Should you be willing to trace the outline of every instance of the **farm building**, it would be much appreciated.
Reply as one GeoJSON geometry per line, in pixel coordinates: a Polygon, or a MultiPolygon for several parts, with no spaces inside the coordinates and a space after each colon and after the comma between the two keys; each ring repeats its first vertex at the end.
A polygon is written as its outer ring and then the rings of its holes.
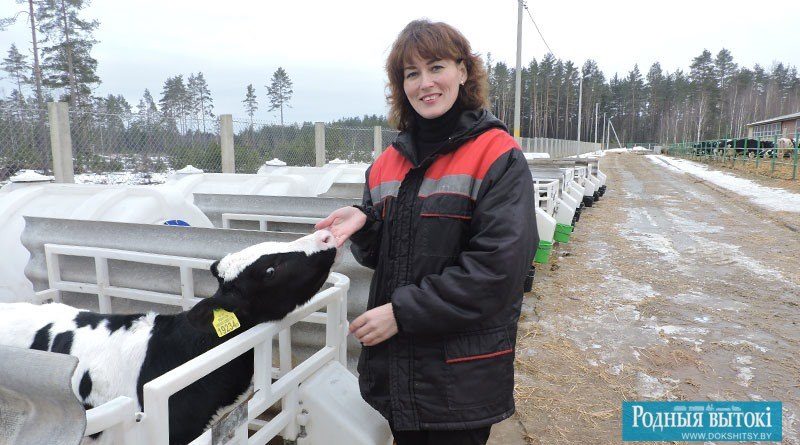
{"type": "Polygon", "coordinates": [[[800,133],[800,112],[776,117],[769,119],[747,124],[748,138],[758,139],[765,138],[779,138],[783,137],[796,138],[796,134],[800,133]]]}

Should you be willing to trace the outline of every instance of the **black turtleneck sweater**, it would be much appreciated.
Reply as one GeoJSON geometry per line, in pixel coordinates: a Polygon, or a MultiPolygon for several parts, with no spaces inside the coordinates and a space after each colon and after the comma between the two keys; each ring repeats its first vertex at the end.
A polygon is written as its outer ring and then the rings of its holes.
{"type": "Polygon", "coordinates": [[[458,99],[451,108],[441,116],[433,119],[425,119],[415,112],[415,122],[413,134],[413,140],[416,152],[417,162],[418,165],[444,145],[453,134],[458,124],[462,109],[458,99]]]}

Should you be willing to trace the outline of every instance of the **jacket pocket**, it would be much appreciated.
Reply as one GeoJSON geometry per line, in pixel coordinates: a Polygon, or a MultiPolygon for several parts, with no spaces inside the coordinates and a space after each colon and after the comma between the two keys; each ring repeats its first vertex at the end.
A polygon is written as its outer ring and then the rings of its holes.
{"type": "Polygon", "coordinates": [[[514,375],[513,363],[514,357],[514,347],[506,328],[502,327],[458,335],[445,340],[445,360],[448,372],[447,396],[450,409],[465,409],[506,403],[513,391],[514,375]]]}
{"type": "Polygon", "coordinates": [[[417,228],[417,241],[414,247],[419,249],[419,253],[423,255],[443,257],[453,257],[458,255],[466,246],[468,239],[473,210],[473,204],[468,198],[457,195],[438,194],[425,198],[420,208],[419,224],[417,228]]]}

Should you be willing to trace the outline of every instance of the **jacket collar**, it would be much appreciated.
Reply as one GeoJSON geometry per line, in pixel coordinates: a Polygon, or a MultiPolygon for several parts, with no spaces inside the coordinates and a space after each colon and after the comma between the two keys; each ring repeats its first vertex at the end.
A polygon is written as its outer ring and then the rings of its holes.
{"type": "MultiPolygon", "coordinates": [[[[500,128],[508,132],[506,125],[487,110],[482,108],[473,110],[466,110],[461,113],[458,122],[452,135],[445,144],[436,151],[433,155],[428,157],[428,159],[433,159],[438,155],[446,154],[455,150],[468,140],[475,137],[492,128],[500,128]]],[[[413,129],[411,130],[402,132],[397,136],[392,145],[406,158],[415,166],[419,166],[419,160],[416,159],[416,149],[414,144],[413,129]]]]}

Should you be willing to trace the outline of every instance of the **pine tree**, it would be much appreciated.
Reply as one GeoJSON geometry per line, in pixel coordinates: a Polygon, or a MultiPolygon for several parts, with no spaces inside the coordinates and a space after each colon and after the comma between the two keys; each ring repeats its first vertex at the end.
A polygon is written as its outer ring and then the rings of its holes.
{"type": "Polygon", "coordinates": [[[283,68],[279,67],[274,73],[269,86],[267,86],[267,96],[269,97],[270,105],[269,112],[280,108],[280,123],[282,127],[284,124],[284,120],[283,111],[284,105],[288,106],[288,101],[290,100],[293,93],[292,86],[292,82],[283,68]]]}
{"type": "Polygon", "coordinates": [[[203,123],[203,132],[207,131],[205,123],[206,118],[212,119],[214,118],[213,109],[214,108],[213,101],[210,90],[202,72],[198,72],[195,78],[194,84],[188,87],[189,93],[193,98],[194,105],[203,123]]]}
{"type": "Polygon", "coordinates": [[[198,96],[197,98],[198,81],[197,77],[191,72],[187,79],[186,85],[187,97],[187,103],[186,105],[188,113],[192,118],[194,120],[198,120],[202,119],[200,107],[200,101],[198,96]]]}
{"type": "Polygon", "coordinates": [[[30,78],[25,74],[30,71],[31,67],[27,62],[23,54],[19,52],[15,44],[12,44],[9,50],[6,58],[2,60],[2,69],[8,73],[11,79],[17,87],[18,99],[22,99],[24,104],[24,96],[21,85],[30,83],[30,78]]]}
{"type": "Polygon", "coordinates": [[[249,115],[251,128],[253,124],[253,117],[255,113],[258,109],[257,96],[256,98],[255,90],[252,84],[248,84],[246,91],[246,97],[242,102],[244,103],[245,107],[246,114],[249,115]]]}
{"type": "Polygon", "coordinates": [[[178,126],[181,132],[185,132],[187,128],[187,124],[186,120],[190,112],[190,99],[181,74],[168,78],[165,82],[162,92],[162,96],[159,102],[160,107],[165,119],[170,123],[178,126]]]}
{"type": "Polygon", "coordinates": [[[42,47],[42,69],[44,76],[43,81],[44,85],[53,88],[68,88],[68,98],[73,107],[88,104],[91,93],[91,85],[99,83],[100,79],[96,74],[97,62],[90,54],[95,41],[91,34],[100,24],[95,20],[85,20],[78,15],[89,3],[85,0],[40,0],[36,13],[39,29],[46,37],[43,43],[48,44],[42,47]]]}

